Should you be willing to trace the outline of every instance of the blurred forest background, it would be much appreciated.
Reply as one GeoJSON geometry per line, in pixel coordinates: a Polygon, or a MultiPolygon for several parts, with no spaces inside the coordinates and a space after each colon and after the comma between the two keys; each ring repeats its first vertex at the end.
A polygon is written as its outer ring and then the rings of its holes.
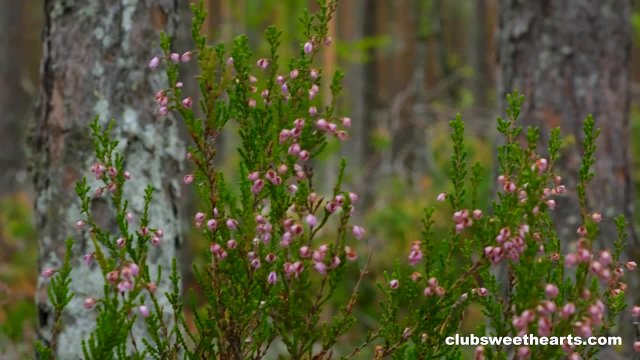
{"type": "MultiPolygon", "coordinates": [[[[467,124],[472,159],[484,163],[487,175],[491,174],[495,140],[495,118],[501,114],[497,75],[499,0],[342,0],[330,30],[335,45],[322,52],[322,66],[331,74],[337,67],[347,71],[341,112],[354,119],[351,139],[343,149],[329,148],[318,172],[331,185],[340,156],[348,158],[348,184],[365,199],[359,215],[368,230],[368,247],[385,256],[373,257],[374,268],[389,268],[396,258],[405,259],[410,242],[419,237],[422,208],[435,201],[435,194],[447,189],[447,171],[449,163],[448,122],[459,112],[467,124]]],[[[44,6],[40,0],[0,0],[0,358],[19,359],[32,357],[38,313],[34,302],[37,274],[37,239],[32,210],[34,196],[27,170],[28,165],[24,139],[34,114],[34,104],[40,84],[41,34],[45,21],[44,6]]],[[[207,27],[212,39],[226,41],[246,32],[255,49],[266,51],[262,38],[264,27],[272,23],[283,30],[284,57],[291,56],[305,39],[298,38],[299,16],[305,8],[315,6],[311,0],[207,0],[210,16],[207,27]]],[[[636,193],[640,193],[640,116],[640,1],[634,0],[631,21],[633,31],[630,128],[631,172],[636,193]]],[[[209,248],[198,236],[185,236],[187,249],[180,255],[186,268],[209,248]]],[[[190,14],[187,0],[181,2],[177,49],[189,49],[190,14]]],[[[358,315],[365,327],[371,322],[369,315],[375,310],[374,287],[363,289],[364,308],[358,315]]],[[[222,150],[224,162],[233,163],[234,137],[227,137],[222,150]]],[[[483,185],[482,202],[488,205],[492,192],[488,182],[483,185]]],[[[184,207],[192,210],[195,206],[188,193],[182,200],[184,207]]],[[[82,51],[71,44],[64,52],[82,51]]],[[[345,286],[343,297],[348,296],[349,287],[345,286]]],[[[325,97],[329,89],[322,89],[325,97]]]]}

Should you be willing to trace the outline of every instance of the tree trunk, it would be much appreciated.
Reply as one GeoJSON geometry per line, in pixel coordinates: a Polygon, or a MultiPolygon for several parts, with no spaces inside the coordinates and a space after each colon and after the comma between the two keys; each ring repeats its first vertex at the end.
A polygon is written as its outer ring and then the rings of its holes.
{"type": "MultiPolygon", "coordinates": [[[[630,24],[631,5],[629,0],[541,1],[517,0],[501,0],[500,5],[498,59],[500,68],[499,85],[500,110],[505,108],[504,95],[516,88],[526,97],[521,117],[523,123],[542,127],[543,143],[548,139],[550,129],[560,126],[563,135],[575,140],[579,146],[572,146],[562,154],[563,179],[570,195],[559,200],[555,215],[564,246],[576,239],[575,229],[581,225],[576,195],[577,171],[580,164],[583,119],[590,113],[594,115],[597,127],[602,128],[594,168],[595,176],[589,188],[589,210],[602,212],[603,218],[598,246],[611,248],[616,235],[613,218],[622,213],[632,224],[632,183],[630,179],[629,142],[630,54],[632,35],[630,24]]],[[[629,256],[638,259],[638,246],[630,226],[629,256]]],[[[627,278],[630,283],[630,292],[638,300],[638,289],[633,278],[627,278]]],[[[626,336],[623,341],[628,347],[634,342],[626,336]]],[[[627,317],[620,326],[627,327],[631,324],[627,317]]]]}
{"type": "MultiPolygon", "coordinates": [[[[165,275],[180,245],[177,198],[180,194],[176,177],[180,172],[184,151],[174,119],[157,116],[153,93],[164,85],[162,72],[151,73],[147,66],[149,59],[159,53],[159,33],[175,34],[177,15],[177,2],[173,0],[126,0],[114,1],[80,0],[73,1],[45,0],[46,21],[43,36],[43,55],[41,67],[41,89],[37,112],[30,134],[32,179],[35,187],[35,220],[39,235],[39,268],[60,266],[65,238],[75,237],[72,288],[76,295],[63,316],[64,328],[59,338],[58,356],[62,359],[81,359],[81,343],[94,329],[94,313],[83,308],[83,301],[87,296],[100,297],[103,289],[102,277],[96,264],[89,267],[82,263],[80,255],[93,251],[91,240],[74,229],[74,224],[80,217],[79,203],[74,192],[74,184],[84,175],[97,186],[97,182],[89,176],[89,168],[94,161],[92,143],[88,129],[88,122],[97,115],[103,123],[116,118],[117,124],[112,134],[119,140],[118,151],[125,155],[125,168],[133,174],[125,189],[125,196],[130,199],[130,208],[139,220],[142,211],[144,187],[151,183],[156,189],[149,211],[152,227],[162,227],[165,234],[162,246],[151,248],[149,256],[152,273],[156,264],[163,265],[165,275]]],[[[52,311],[46,295],[46,283],[40,278],[36,298],[39,314],[39,335],[45,342],[49,340],[52,323],[52,311]]],[[[105,199],[95,198],[92,203],[93,214],[108,228],[114,224],[113,213],[105,199]]],[[[166,280],[159,284],[158,294],[164,294],[168,285],[166,280]]]]}
{"type": "Polygon", "coordinates": [[[25,92],[22,86],[23,80],[22,76],[25,69],[23,67],[24,53],[20,43],[26,39],[19,35],[18,29],[22,29],[21,19],[22,21],[24,3],[5,0],[0,0],[0,29],[4,35],[0,37],[0,51],[3,55],[0,59],[0,106],[0,135],[2,139],[0,146],[0,195],[12,194],[20,184],[21,175],[24,171],[24,145],[23,138],[24,130],[23,121],[30,103],[29,95],[25,92]]]}

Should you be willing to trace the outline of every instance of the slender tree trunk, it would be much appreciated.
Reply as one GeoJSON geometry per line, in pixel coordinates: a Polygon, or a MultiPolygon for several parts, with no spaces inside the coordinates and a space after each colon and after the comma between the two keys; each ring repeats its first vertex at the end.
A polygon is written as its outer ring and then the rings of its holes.
{"type": "MultiPolygon", "coordinates": [[[[37,112],[30,135],[32,179],[35,187],[35,216],[39,237],[39,264],[41,268],[60,266],[65,238],[75,237],[72,290],[77,294],[63,317],[65,327],[58,340],[58,355],[60,359],[81,359],[81,342],[94,330],[93,313],[83,308],[83,301],[87,296],[101,297],[103,280],[96,265],[89,267],[81,263],[81,255],[93,250],[86,233],[81,234],[73,228],[81,215],[73,186],[82,176],[89,175],[89,168],[93,161],[92,141],[88,133],[88,122],[97,115],[103,123],[113,118],[118,122],[112,134],[119,140],[118,151],[125,155],[125,168],[132,173],[132,180],[126,183],[125,195],[131,200],[129,206],[138,220],[142,211],[144,187],[151,183],[156,189],[149,211],[152,226],[162,228],[165,234],[163,243],[158,248],[152,248],[149,256],[152,272],[157,263],[167,270],[180,245],[177,199],[179,192],[175,176],[179,174],[184,153],[174,119],[157,116],[153,93],[164,85],[161,72],[151,73],[147,66],[149,59],[159,53],[159,31],[174,34],[176,26],[177,2],[172,0],[120,0],[116,1],[80,0],[73,1],[45,0],[46,21],[43,36],[43,55],[41,69],[41,90],[37,112]]],[[[40,278],[36,298],[39,314],[39,336],[45,341],[49,341],[52,324],[52,311],[46,295],[46,283],[40,278]]],[[[91,204],[95,217],[107,227],[115,225],[108,201],[96,197],[91,204]]],[[[158,294],[164,294],[168,285],[166,281],[159,283],[158,294]]]]}
{"type": "Polygon", "coordinates": [[[22,58],[23,53],[20,42],[24,40],[20,35],[24,3],[5,0],[0,0],[0,30],[4,35],[0,37],[0,60],[0,134],[1,138],[0,145],[0,195],[12,194],[20,184],[20,174],[24,172],[24,143],[23,138],[24,130],[23,121],[30,103],[29,95],[25,92],[22,86],[23,65],[22,58]]]}
{"type": "MultiPolygon", "coordinates": [[[[602,129],[598,144],[594,169],[596,174],[589,188],[589,210],[602,212],[603,218],[598,246],[611,248],[616,235],[613,218],[623,213],[632,224],[632,183],[630,179],[629,143],[630,55],[632,35],[630,24],[631,4],[629,0],[541,1],[519,0],[502,0],[500,4],[498,57],[500,69],[499,86],[500,108],[505,109],[504,95],[517,88],[526,98],[521,117],[525,124],[541,126],[544,143],[548,138],[550,128],[560,126],[563,135],[575,140],[579,146],[572,146],[562,154],[563,180],[570,194],[559,200],[555,214],[564,245],[576,239],[575,232],[580,223],[576,192],[577,172],[580,162],[582,135],[582,121],[591,112],[594,116],[598,127],[602,129]]],[[[638,244],[630,226],[629,256],[638,259],[638,244]]],[[[639,298],[637,282],[631,275],[629,291],[637,304],[639,298]]],[[[630,323],[628,315],[620,325],[628,330],[630,323]]],[[[625,337],[623,341],[628,347],[633,343],[632,338],[625,337]]]]}

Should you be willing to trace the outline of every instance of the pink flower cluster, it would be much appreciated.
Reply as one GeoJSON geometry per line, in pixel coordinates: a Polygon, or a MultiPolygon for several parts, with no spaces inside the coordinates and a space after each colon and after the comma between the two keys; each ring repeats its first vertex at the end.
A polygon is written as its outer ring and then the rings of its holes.
{"type": "Polygon", "coordinates": [[[496,237],[497,246],[488,246],[484,248],[484,254],[492,264],[496,264],[506,257],[511,260],[517,261],[526,248],[525,237],[529,230],[529,225],[523,224],[518,229],[518,231],[512,234],[511,230],[505,227],[501,229],[496,237]]]}
{"type": "Polygon", "coordinates": [[[477,220],[481,219],[483,214],[481,210],[477,209],[470,214],[467,209],[464,209],[454,212],[453,216],[453,220],[455,224],[456,233],[460,233],[473,225],[473,219],[477,220]]]}
{"type": "Polygon", "coordinates": [[[139,274],[140,269],[135,263],[130,263],[122,267],[123,268],[119,270],[113,270],[107,274],[107,281],[111,284],[117,284],[118,292],[124,293],[128,292],[132,290],[134,286],[133,282],[135,277],[139,274]]]}

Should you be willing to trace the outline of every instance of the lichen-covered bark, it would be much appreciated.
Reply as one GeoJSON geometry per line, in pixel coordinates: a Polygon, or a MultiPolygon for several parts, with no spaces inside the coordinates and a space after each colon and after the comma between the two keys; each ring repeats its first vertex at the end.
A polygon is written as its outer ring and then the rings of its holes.
{"type": "MultiPolygon", "coordinates": [[[[147,67],[148,60],[159,52],[159,32],[175,33],[177,5],[175,0],[45,0],[46,23],[43,38],[43,58],[41,68],[41,90],[38,108],[30,135],[31,157],[30,167],[35,190],[35,220],[39,235],[39,264],[41,268],[60,265],[65,239],[70,236],[76,239],[74,250],[73,290],[76,295],[63,317],[64,329],[59,338],[58,356],[62,359],[76,359],[81,357],[81,340],[86,338],[94,328],[92,312],[84,309],[82,303],[86,296],[100,297],[103,284],[99,270],[95,265],[88,267],[81,262],[81,255],[92,250],[92,245],[87,236],[76,231],[73,224],[80,216],[79,205],[74,192],[74,185],[82,176],[89,175],[88,170],[93,161],[92,143],[88,131],[88,122],[97,115],[103,123],[115,118],[117,125],[113,134],[120,142],[118,151],[125,155],[125,168],[132,173],[132,180],[126,183],[125,195],[131,200],[130,207],[139,218],[143,204],[143,191],[146,184],[152,184],[156,190],[150,210],[151,225],[165,230],[164,243],[150,252],[151,262],[168,268],[180,245],[180,236],[177,205],[178,187],[176,180],[184,153],[174,119],[156,116],[153,92],[163,86],[163,76],[159,73],[152,73],[147,67]]],[[[46,282],[40,278],[36,298],[39,314],[39,335],[45,341],[49,340],[52,323],[52,313],[46,294],[46,282]]],[[[105,199],[95,199],[92,205],[98,219],[109,227],[113,215],[105,199]]],[[[167,283],[161,283],[158,294],[164,294],[167,283]]]]}
{"type": "MultiPolygon", "coordinates": [[[[590,211],[600,211],[604,218],[598,245],[611,248],[616,235],[613,217],[623,213],[632,224],[632,189],[629,153],[630,53],[632,36],[630,24],[631,4],[629,0],[541,1],[519,0],[500,0],[498,53],[499,67],[499,95],[503,101],[500,108],[505,109],[504,95],[516,88],[526,97],[521,117],[525,124],[541,126],[544,142],[548,139],[550,129],[559,126],[569,142],[576,141],[562,153],[563,181],[569,190],[569,195],[560,199],[555,213],[564,246],[576,238],[575,232],[580,223],[576,194],[577,170],[580,164],[583,119],[591,112],[594,116],[598,127],[602,129],[598,144],[594,169],[596,174],[588,190],[590,211]]],[[[638,244],[630,226],[631,239],[628,256],[638,259],[638,244]]],[[[630,278],[630,292],[638,292],[634,276],[630,278]]],[[[632,340],[625,337],[625,344],[630,345],[632,340]]]]}

